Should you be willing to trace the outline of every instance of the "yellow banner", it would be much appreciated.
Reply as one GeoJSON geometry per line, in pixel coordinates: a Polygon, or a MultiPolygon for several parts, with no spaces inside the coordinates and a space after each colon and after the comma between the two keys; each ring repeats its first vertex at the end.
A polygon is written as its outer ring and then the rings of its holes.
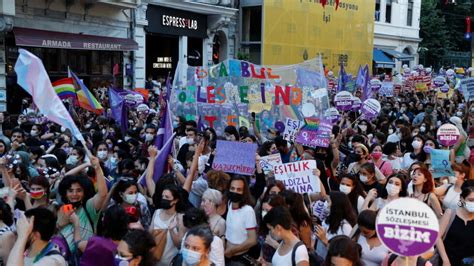
{"type": "Polygon", "coordinates": [[[327,4],[324,8],[318,0],[264,0],[264,25],[262,59],[262,65],[280,65],[295,64],[322,54],[323,62],[328,70],[338,73],[341,62],[345,65],[347,72],[357,76],[358,66],[368,64],[372,67],[374,17],[375,7],[375,0],[341,0],[336,11],[334,0],[327,0],[327,4]]]}

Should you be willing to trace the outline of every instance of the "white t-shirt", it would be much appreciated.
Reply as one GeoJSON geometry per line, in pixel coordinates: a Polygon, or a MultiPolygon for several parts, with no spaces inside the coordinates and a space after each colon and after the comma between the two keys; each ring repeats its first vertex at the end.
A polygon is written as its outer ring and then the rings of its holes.
{"type": "Polygon", "coordinates": [[[38,262],[33,263],[34,259],[34,257],[30,258],[31,257],[24,257],[24,265],[27,266],[66,266],[67,264],[63,256],[62,256],[58,254],[56,255],[51,255],[42,257],[38,262]]]}
{"type": "Polygon", "coordinates": [[[398,171],[398,170],[402,169],[402,163],[403,159],[398,157],[394,158],[396,159],[391,160],[387,158],[387,161],[391,163],[393,169],[398,171]]]}
{"type": "Polygon", "coordinates": [[[231,203],[228,206],[228,212],[226,218],[226,231],[225,238],[231,243],[237,245],[241,244],[248,239],[248,230],[256,230],[257,227],[256,216],[253,208],[248,205],[243,206],[242,208],[236,209],[232,209],[231,203]]]}
{"type": "Polygon", "coordinates": [[[389,250],[382,244],[378,246],[371,249],[367,242],[367,239],[362,235],[360,235],[357,242],[361,247],[362,249],[362,256],[361,258],[364,263],[365,266],[378,266],[382,264],[382,262],[385,258],[389,252],[389,250]]]}
{"type": "MultiPolygon", "coordinates": [[[[178,250],[174,244],[171,236],[169,230],[167,234],[166,244],[164,249],[163,254],[160,260],[156,265],[159,266],[168,266],[172,260],[176,255],[178,252],[178,250]]],[[[178,214],[174,215],[170,219],[166,221],[162,221],[160,218],[160,214],[163,210],[161,209],[157,209],[159,210],[156,210],[153,216],[151,225],[152,229],[168,229],[168,227],[171,221],[176,218],[178,214]]]]}
{"type": "MultiPolygon", "coordinates": [[[[325,231],[327,235],[327,240],[329,241],[336,236],[341,235],[343,235],[350,236],[352,229],[352,227],[347,220],[344,219],[335,234],[329,232],[329,225],[324,221],[322,224],[322,226],[325,231]]],[[[317,244],[316,250],[317,254],[323,258],[326,258],[327,254],[327,247],[320,241],[318,241],[317,244]]]]}
{"type": "MultiPolygon", "coordinates": [[[[274,254],[272,258],[272,265],[279,266],[279,265],[283,266],[292,265],[292,258],[293,248],[288,252],[286,254],[282,255],[279,254],[279,250],[282,244],[281,242],[278,248],[274,254]]],[[[296,249],[295,254],[295,264],[298,264],[299,262],[308,261],[309,263],[309,258],[307,250],[305,245],[301,245],[296,249]]]]}
{"type": "Polygon", "coordinates": [[[411,156],[411,153],[405,153],[402,160],[402,169],[409,169],[410,166],[415,162],[416,162],[416,159],[412,159],[410,156],[411,156]]]}
{"type": "Polygon", "coordinates": [[[445,209],[449,209],[456,210],[458,207],[458,203],[460,199],[460,196],[461,192],[456,192],[454,188],[454,185],[451,185],[448,189],[442,202],[445,209]]]}

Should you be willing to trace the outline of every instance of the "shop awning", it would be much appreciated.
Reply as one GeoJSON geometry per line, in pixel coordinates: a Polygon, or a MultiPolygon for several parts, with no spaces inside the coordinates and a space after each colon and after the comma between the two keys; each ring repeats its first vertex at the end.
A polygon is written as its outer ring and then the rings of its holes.
{"type": "Polygon", "coordinates": [[[13,31],[14,33],[16,44],[18,46],[40,47],[49,48],[71,49],[88,50],[122,51],[138,50],[138,44],[132,39],[119,38],[105,37],[92,35],[88,35],[58,32],[15,27],[13,31]]]}
{"type": "Polygon", "coordinates": [[[386,56],[381,50],[373,48],[373,59],[375,66],[375,68],[394,68],[395,66],[395,62],[391,59],[386,56]]]}
{"type": "Polygon", "coordinates": [[[412,55],[407,54],[393,50],[389,49],[380,49],[385,53],[389,55],[389,56],[394,58],[398,60],[414,60],[414,56],[412,55]]]}

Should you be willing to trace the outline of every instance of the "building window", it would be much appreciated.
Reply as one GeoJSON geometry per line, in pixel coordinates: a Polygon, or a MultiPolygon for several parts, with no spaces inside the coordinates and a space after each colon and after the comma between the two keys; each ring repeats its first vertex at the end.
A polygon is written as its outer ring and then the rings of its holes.
{"type": "Polygon", "coordinates": [[[261,51],[262,27],[262,6],[251,6],[249,7],[242,7],[241,32],[241,50],[239,54],[240,59],[247,60],[253,63],[259,64],[260,62],[261,51]]]}
{"type": "Polygon", "coordinates": [[[413,0],[408,0],[407,18],[407,26],[412,26],[413,14],[413,4],[414,6],[413,0]]]}
{"type": "Polygon", "coordinates": [[[380,21],[380,0],[376,0],[375,11],[375,21],[380,21]]]}
{"type": "Polygon", "coordinates": [[[392,4],[392,0],[386,0],[386,4],[385,21],[387,23],[391,23],[392,4]]]}

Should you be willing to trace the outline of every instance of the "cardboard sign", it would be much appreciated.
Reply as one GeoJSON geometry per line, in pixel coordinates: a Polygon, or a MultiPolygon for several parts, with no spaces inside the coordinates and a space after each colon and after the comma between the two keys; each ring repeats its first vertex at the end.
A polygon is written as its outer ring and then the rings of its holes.
{"type": "Polygon", "coordinates": [[[374,99],[369,99],[365,101],[364,102],[361,110],[363,115],[366,119],[371,121],[372,120],[376,118],[379,114],[381,110],[381,107],[380,102],[374,99]]]}
{"type": "Polygon", "coordinates": [[[376,225],[377,234],[383,245],[393,252],[401,256],[417,256],[426,252],[432,248],[437,240],[439,229],[438,219],[432,209],[426,204],[416,199],[410,198],[400,198],[389,203],[382,208],[377,216],[376,225]]]}
{"type": "Polygon", "coordinates": [[[280,164],[274,167],[275,179],[282,181],[285,185],[285,189],[290,189],[298,193],[316,193],[320,192],[320,183],[319,179],[313,174],[313,170],[316,169],[316,160],[306,160],[304,161],[300,161],[284,164],[280,164]]]}
{"type": "Polygon", "coordinates": [[[303,123],[300,121],[287,118],[286,121],[283,136],[284,139],[291,142],[295,142],[295,139],[298,132],[300,128],[303,123]]]}
{"type": "Polygon", "coordinates": [[[469,102],[470,101],[474,100],[474,78],[468,78],[460,80],[460,85],[462,89],[465,100],[469,102]]]}
{"type": "Polygon", "coordinates": [[[220,170],[225,172],[246,175],[253,175],[255,171],[255,155],[257,148],[257,144],[228,141],[217,140],[216,155],[213,164],[213,170],[220,170]]]}
{"type": "Polygon", "coordinates": [[[431,157],[431,166],[433,170],[433,177],[435,178],[439,178],[449,176],[454,176],[454,173],[451,167],[451,164],[449,158],[450,154],[450,150],[432,149],[430,153],[431,157]]]}
{"type": "Polygon", "coordinates": [[[280,153],[275,153],[277,154],[273,154],[266,156],[260,158],[260,162],[259,163],[261,168],[264,172],[266,174],[273,170],[276,165],[282,164],[282,161],[280,153]]]}
{"type": "Polygon", "coordinates": [[[394,86],[393,82],[389,81],[385,81],[381,83],[383,84],[382,85],[379,92],[382,95],[386,97],[393,97],[394,93],[394,86]]]}
{"type": "Polygon", "coordinates": [[[334,101],[337,109],[343,111],[347,111],[351,109],[353,104],[353,97],[351,93],[347,91],[341,91],[335,95],[334,101]]]}
{"type": "Polygon", "coordinates": [[[446,147],[448,147],[454,145],[459,140],[460,136],[460,134],[459,129],[455,126],[451,124],[444,124],[438,128],[437,135],[437,139],[440,144],[446,147]]]}

